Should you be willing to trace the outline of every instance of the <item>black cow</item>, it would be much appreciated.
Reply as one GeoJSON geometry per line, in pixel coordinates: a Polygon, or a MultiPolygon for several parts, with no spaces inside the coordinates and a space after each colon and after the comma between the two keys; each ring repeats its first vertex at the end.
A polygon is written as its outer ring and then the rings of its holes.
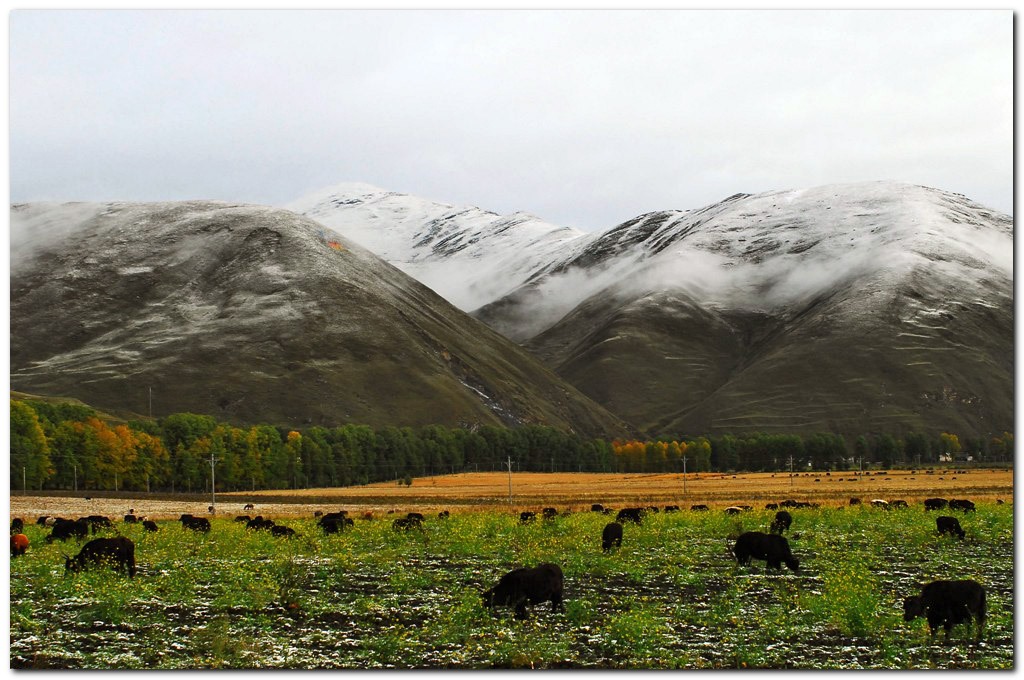
{"type": "Polygon", "coordinates": [[[709,507],[705,504],[696,504],[691,506],[690,511],[708,511],[709,507]]]}
{"type": "Polygon", "coordinates": [[[144,530],[150,532],[157,532],[158,528],[157,524],[152,520],[143,520],[142,525],[144,530]]]}
{"type": "Polygon", "coordinates": [[[290,538],[294,537],[296,534],[295,530],[289,527],[280,525],[273,525],[270,529],[272,535],[274,536],[290,538]]]}
{"type": "Polygon", "coordinates": [[[941,535],[948,534],[953,535],[957,535],[961,540],[965,537],[965,533],[960,524],[957,518],[949,516],[940,516],[936,518],[937,531],[941,535]]]}
{"type": "Polygon", "coordinates": [[[924,500],[924,507],[925,511],[940,510],[946,508],[949,503],[948,499],[940,498],[929,498],[924,500]]]}
{"type": "Polygon", "coordinates": [[[108,517],[97,515],[91,515],[81,519],[84,519],[91,527],[91,533],[95,534],[100,528],[113,528],[113,523],[108,517]]]}
{"type": "Polygon", "coordinates": [[[776,512],[775,518],[770,527],[770,533],[781,535],[791,527],[792,521],[792,517],[790,513],[784,510],[776,512]]]}
{"type": "Polygon", "coordinates": [[[138,522],[138,517],[133,514],[126,514],[123,519],[124,523],[133,524],[138,522]]]}
{"type": "Polygon", "coordinates": [[[911,621],[915,618],[923,616],[927,618],[932,637],[936,634],[940,624],[944,629],[947,640],[953,625],[971,622],[972,614],[977,624],[976,639],[981,640],[986,614],[985,588],[973,580],[958,580],[954,581],[940,580],[924,585],[920,595],[907,597],[903,604],[905,621],[911,621]]]}
{"type": "Polygon", "coordinates": [[[643,517],[647,512],[644,508],[635,507],[633,508],[624,508],[619,511],[616,517],[616,521],[620,524],[629,521],[639,525],[642,523],[643,517]]]}
{"type": "Polygon", "coordinates": [[[211,530],[211,526],[209,520],[205,518],[196,517],[190,514],[182,514],[179,519],[182,525],[182,528],[196,532],[201,532],[206,533],[211,530]]]}
{"type": "Polygon", "coordinates": [[[258,516],[246,523],[246,529],[256,531],[270,531],[275,526],[275,522],[270,519],[265,519],[261,516],[258,516]]]}
{"type": "Polygon", "coordinates": [[[66,557],[65,572],[78,572],[92,565],[109,565],[116,571],[124,571],[132,578],[136,573],[136,567],[134,555],[135,544],[129,539],[121,536],[115,537],[94,539],[85,544],[77,556],[73,557],[66,557]]]}
{"type": "Polygon", "coordinates": [[[19,518],[14,518],[11,523],[10,528],[10,534],[19,534],[23,533],[24,529],[24,523],[23,519],[19,518]]]}
{"type": "Polygon", "coordinates": [[[963,499],[954,499],[949,501],[948,507],[952,510],[959,510],[965,512],[976,512],[975,504],[972,501],[963,499]]]}
{"type": "Polygon", "coordinates": [[[562,601],[563,591],[563,573],[559,566],[551,563],[545,563],[533,568],[519,568],[505,574],[494,587],[482,593],[483,605],[489,608],[506,605],[514,607],[516,618],[523,619],[527,618],[526,604],[538,604],[549,600],[552,604],[552,611],[563,609],[562,601]]]}
{"type": "Polygon", "coordinates": [[[407,517],[403,518],[399,518],[394,520],[392,524],[392,528],[395,532],[400,530],[409,531],[414,529],[423,531],[423,526],[421,521],[413,517],[407,517]]]}
{"type": "Polygon", "coordinates": [[[70,538],[83,539],[88,536],[90,524],[84,519],[72,520],[62,519],[58,519],[54,524],[50,534],[45,539],[46,543],[51,543],[55,540],[59,540],[63,541],[70,538]]]}
{"type": "Polygon", "coordinates": [[[612,547],[621,547],[623,535],[623,526],[619,523],[613,522],[607,524],[604,528],[602,534],[602,548],[604,552],[609,552],[612,547]]]}
{"type": "Polygon", "coordinates": [[[757,532],[746,532],[739,536],[733,549],[733,553],[740,565],[748,565],[751,558],[765,560],[768,568],[780,569],[783,562],[794,572],[798,571],[799,561],[793,557],[787,540],[782,536],[757,532]]]}
{"type": "Polygon", "coordinates": [[[536,519],[536,513],[529,511],[524,511],[520,513],[519,520],[521,524],[533,523],[536,519]]]}
{"type": "Polygon", "coordinates": [[[547,507],[542,509],[542,518],[545,520],[553,520],[558,514],[556,508],[552,507],[547,507]]]}

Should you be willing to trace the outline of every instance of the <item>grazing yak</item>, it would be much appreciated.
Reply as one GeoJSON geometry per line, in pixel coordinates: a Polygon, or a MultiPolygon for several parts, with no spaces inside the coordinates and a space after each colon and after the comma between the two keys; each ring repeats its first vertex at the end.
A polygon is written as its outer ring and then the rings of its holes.
{"type": "Polygon", "coordinates": [[[240,515],[235,517],[233,521],[237,523],[248,523],[252,518],[248,515],[240,515]]]}
{"type": "Polygon", "coordinates": [[[91,533],[94,534],[101,528],[113,528],[113,523],[108,517],[97,515],[91,515],[81,519],[84,519],[91,527],[91,533]]]}
{"type": "Polygon", "coordinates": [[[690,507],[690,511],[709,511],[709,507],[705,504],[695,504],[690,507]]]}
{"type": "Polygon", "coordinates": [[[924,500],[924,507],[925,511],[940,510],[946,508],[949,503],[948,499],[940,498],[929,498],[924,500]]]}
{"type": "Polygon", "coordinates": [[[920,595],[907,597],[903,603],[905,622],[923,616],[927,618],[932,637],[936,634],[940,624],[944,629],[947,640],[953,626],[962,623],[970,623],[972,614],[977,623],[976,640],[981,639],[986,616],[985,588],[973,580],[958,580],[954,581],[938,580],[924,586],[920,595]]]}
{"type": "Polygon", "coordinates": [[[666,506],[665,506],[663,511],[666,513],[675,512],[679,512],[680,510],[680,506],[678,505],[668,505],[666,506]]]}
{"type": "Polygon", "coordinates": [[[788,530],[791,526],[792,522],[792,517],[790,513],[784,510],[776,512],[775,518],[770,527],[770,533],[781,534],[788,530]]]}
{"type": "Polygon", "coordinates": [[[143,520],[142,523],[143,529],[148,532],[157,532],[158,528],[157,524],[152,520],[143,520]]]}
{"type": "Polygon", "coordinates": [[[423,531],[423,526],[422,522],[414,517],[396,518],[392,524],[392,529],[395,531],[409,531],[414,529],[423,531]]]}
{"type": "Polygon", "coordinates": [[[124,523],[133,524],[139,521],[138,517],[133,514],[126,514],[123,519],[124,523]]]}
{"type": "Polygon", "coordinates": [[[615,522],[607,524],[604,528],[602,534],[602,548],[604,552],[609,552],[612,547],[621,547],[623,535],[623,528],[622,524],[615,522]]]}
{"type": "Polygon", "coordinates": [[[963,499],[954,499],[949,501],[948,507],[952,510],[959,510],[965,512],[976,512],[975,504],[972,501],[963,499]]]}
{"type": "Polygon", "coordinates": [[[524,511],[520,513],[519,520],[521,524],[533,523],[536,519],[536,513],[531,511],[524,511]]]}
{"type": "Polygon", "coordinates": [[[563,592],[563,573],[559,566],[551,563],[544,563],[532,568],[519,568],[505,574],[494,587],[482,593],[483,605],[492,609],[496,606],[511,606],[515,608],[515,616],[519,619],[527,618],[526,603],[534,605],[548,601],[552,602],[552,612],[563,608],[562,602],[563,592]]]}
{"type": "Polygon", "coordinates": [[[290,538],[296,536],[295,530],[286,526],[278,525],[273,525],[270,529],[272,535],[274,536],[290,538]]]}
{"type": "Polygon", "coordinates": [[[542,509],[542,518],[549,521],[554,519],[558,514],[557,508],[551,507],[547,507],[542,509]]]}
{"type": "Polygon", "coordinates": [[[624,508],[619,511],[616,517],[616,521],[620,524],[629,521],[639,525],[642,523],[643,517],[647,512],[644,508],[635,507],[633,508],[624,508]]]}
{"type": "Polygon", "coordinates": [[[851,497],[849,501],[849,505],[852,506],[856,505],[860,505],[862,504],[862,500],[860,498],[856,497],[851,497]]]}
{"type": "Polygon", "coordinates": [[[768,503],[764,506],[766,510],[778,510],[779,506],[778,503],[768,503]]]}
{"type": "Polygon", "coordinates": [[[748,565],[751,559],[765,560],[768,568],[780,569],[783,562],[794,572],[798,571],[799,561],[793,557],[787,540],[782,536],[757,532],[745,532],[739,536],[733,549],[733,553],[740,565],[748,565]]]}
{"type": "Polygon", "coordinates": [[[10,541],[11,557],[12,559],[18,556],[24,555],[30,544],[28,537],[22,533],[17,533],[10,536],[10,541]]]}
{"type": "Polygon", "coordinates": [[[441,511],[438,514],[438,518],[441,519],[448,519],[450,516],[450,511],[446,509],[441,511]]]}
{"type": "Polygon", "coordinates": [[[193,531],[207,533],[212,529],[208,519],[196,517],[190,514],[182,514],[179,519],[182,525],[182,528],[193,531]]]}
{"type": "Polygon", "coordinates": [[[902,508],[904,509],[909,507],[907,501],[901,499],[898,499],[890,501],[890,508],[896,509],[897,508],[902,508]]]}
{"type": "Polygon", "coordinates": [[[604,511],[604,508],[602,504],[596,503],[591,505],[591,512],[596,512],[600,513],[604,511]]]}
{"type": "Polygon", "coordinates": [[[104,565],[111,566],[114,570],[126,572],[130,578],[136,574],[136,567],[134,555],[135,544],[129,539],[121,536],[94,539],[85,544],[77,556],[73,557],[66,556],[65,572],[78,572],[92,565],[104,565]]]}
{"type": "Polygon", "coordinates": [[[254,504],[250,503],[244,504],[243,511],[251,511],[255,509],[254,504]]]}
{"type": "Polygon", "coordinates": [[[10,530],[10,534],[19,534],[23,533],[24,529],[24,523],[23,519],[19,518],[14,518],[11,523],[10,530]]]}
{"type": "Polygon", "coordinates": [[[59,519],[54,523],[51,532],[45,539],[46,543],[51,543],[55,540],[59,540],[63,541],[72,538],[83,539],[88,536],[90,523],[83,518],[77,520],[59,519]]]}
{"type": "Polygon", "coordinates": [[[946,534],[957,535],[961,540],[965,537],[965,533],[960,524],[957,518],[949,516],[938,516],[936,520],[938,534],[942,535],[946,534]]]}
{"type": "Polygon", "coordinates": [[[261,516],[258,516],[246,523],[246,529],[256,531],[270,531],[275,526],[275,522],[270,519],[265,519],[261,516]]]}

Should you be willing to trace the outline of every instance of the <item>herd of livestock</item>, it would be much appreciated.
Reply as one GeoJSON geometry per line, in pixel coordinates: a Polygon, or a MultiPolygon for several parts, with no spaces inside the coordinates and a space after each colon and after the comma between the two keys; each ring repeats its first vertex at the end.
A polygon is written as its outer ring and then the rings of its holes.
{"type": "MultiPolygon", "coordinates": [[[[933,637],[941,626],[948,636],[953,625],[975,621],[977,638],[981,640],[986,614],[985,589],[973,580],[939,580],[925,585],[919,595],[907,597],[903,604],[905,621],[926,616],[933,637]]],[[[562,610],[563,574],[558,564],[545,563],[532,568],[518,568],[503,575],[495,586],[482,593],[485,607],[513,606],[517,618],[527,618],[526,605],[551,602],[553,611],[562,610]]],[[[764,508],[777,511],[767,533],[752,531],[741,533],[729,549],[739,565],[748,565],[752,559],[765,561],[768,569],[781,570],[783,564],[795,573],[799,570],[799,561],[792,553],[784,534],[793,524],[793,515],[786,508],[818,507],[815,503],[787,500],[780,503],[769,503],[764,508]]],[[[133,578],[136,573],[134,542],[123,536],[92,538],[75,557],[65,555],[65,571],[71,573],[95,566],[108,566],[133,578]]],[[[53,517],[39,517],[37,523],[51,528],[45,542],[85,539],[99,530],[114,527],[113,522],[106,516],[91,515],[73,520],[53,517]]],[[[622,545],[625,523],[641,524],[646,516],[662,510],[652,506],[621,509],[602,529],[601,547],[606,553],[622,545]]],[[[254,531],[264,531],[283,538],[295,537],[295,530],[260,516],[239,515],[233,520],[254,531]]],[[[343,532],[355,524],[346,510],[326,513],[315,512],[316,525],[327,535],[343,532]]],[[[937,511],[948,508],[966,513],[975,511],[974,503],[968,500],[929,498],[924,501],[924,511],[937,511]]],[[[25,554],[29,546],[22,519],[14,518],[11,524],[11,559],[25,554]]],[[[391,521],[394,531],[423,531],[424,515],[416,511],[391,521]]],[[[966,533],[955,516],[936,516],[936,531],[963,539],[966,533]]],[[[208,533],[212,526],[207,518],[182,513],[179,519],[183,530],[208,533]]],[[[151,519],[135,516],[133,508],[123,519],[126,524],[141,524],[145,531],[156,532],[160,528],[151,519]]],[[[909,507],[905,501],[876,499],[870,502],[872,506],[887,510],[909,507]]],[[[554,520],[560,513],[550,506],[540,511],[543,520],[554,520]]],[[[536,512],[520,512],[519,521],[525,525],[537,520],[536,512]]],[[[752,510],[751,505],[725,507],[724,513],[735,514],[752,510]]],[[[616,511],[594,503],[590,511],[610,515],[616,511]]],[[[709,511],[708,505],[691,505],[690,511],[709,511]]],[[[680,512],[679,505],[664,506],[664,512],[680,512]]],[[[861,499],[850,498],[850,505],[861,505],[861,499]]],[[[439,520],[449,518],[446,510],[438,514],[439,520]]],[[[247,504],[243,510],[254,510],[253,504],[247,504]]],[[[372,513],[365,513],[364,519],[373,519],[372,513]]]]}

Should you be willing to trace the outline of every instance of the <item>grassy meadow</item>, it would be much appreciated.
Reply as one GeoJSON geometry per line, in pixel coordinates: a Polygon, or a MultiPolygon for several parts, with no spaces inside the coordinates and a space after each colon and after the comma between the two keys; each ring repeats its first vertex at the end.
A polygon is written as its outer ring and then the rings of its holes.
{"type": "Polygon", "coordinates": [[[905,511],[836,506],[794,510],[790,544],[802,567],[799,572],[768,572],[763,561],[739,568],[729,553],[730,537],[744,530],[766,530],[775,513],[759,509],[733,516],[720,511],[651,514],[640,526],[626,524],[623,548],[606,555],[600,549],[600,532],[611,517],[586,511],[522,526],[511,510],[454,511],[449,519],[428,516],[424,532],[393,532],[389,515],[357,521],[345,534],[324,536],[310,515],[278,520],[300,533],[293,539],[277,538],[218,516],[208,536],[183,531],[177,521],[162,520],[157,534],[144,534],[140,526],[116,523],[114,531],[134,539],[139,572],[133,580],[102,569],[65,578],[62,554],[77,552],[76,542],[45,544],[43,527],[25,527],[33,546],[10,566],[11,667],[18,668],[561,668],[973,668],[1013,668],[1013,505],[981,500],[977,512],[959,516],[968,536],[962,541],[935,534],[935,513],[925,513],[918,502],[905,511]],[[973,631],[958,625],[950,641],[929,638],[926,621],[902,622],[901,600],[936,578],[974,578],[987,587],[989,618],[982,641],[973,645],[973,631]],[[549,603],[531,607],[529,620],[515,620],[510,608],[483,609],[479,595],[511,568],[555,561],[565,573],[565,611],[551,613],[549,603]]]}

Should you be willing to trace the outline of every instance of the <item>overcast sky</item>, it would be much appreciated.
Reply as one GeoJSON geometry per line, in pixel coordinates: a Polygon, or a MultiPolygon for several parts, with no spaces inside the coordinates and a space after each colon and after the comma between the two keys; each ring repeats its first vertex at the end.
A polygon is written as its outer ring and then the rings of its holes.
{"type": "Polygon", "coordinates": [[[901,180],[956,192],[1010,214],[1013,197],[1013,11],[495,11],[59,11],[23,10],[10,13],[10,200],[168,200],[208,198],[279,205],[326,186],[354,180],[443,202],[474,205],[500,213],[524,210],[556,224],[597,231],[652,210],[698,208],[733,194],[873,180],[901,180]]]}

